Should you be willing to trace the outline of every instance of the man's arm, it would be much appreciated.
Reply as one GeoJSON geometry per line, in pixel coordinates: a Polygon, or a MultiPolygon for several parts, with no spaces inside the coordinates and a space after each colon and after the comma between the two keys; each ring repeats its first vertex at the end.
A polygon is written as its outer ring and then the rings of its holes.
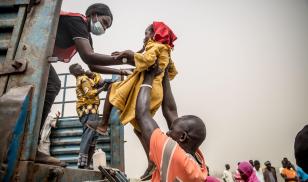
{"type": "Polygon", "coordinates": [[[163,79],[163,93],[162,110],[163,116],[164,116],[167,122],[168,127],[170,130],[171,125],[174,120],[178,118],[177,108],[174,97],[173,96],[170,84],[169,78],[168,69],[166,69],[164,78],[163,79]]]}
{"type": "MultiPolygon", "coordinates": [[[[137,98],[136,107],[136,120],[141,130],[142,136],[149,147],[150,144],[150,139],[153,132],[158,126],[156,122],[152,117],[150,113],[151,89],[152,90],[150,87],[144,86],[146,87],[141,87],[137,98]]],[[[149,72],[145,72],[143,84],[150,85],[152,85],[154,77],[155,74],[151,71],[149,72]]]]}
{"type": "Polygon", "coordinates": [[[129,72],[126,70],[116,69],[103,66],[95,65],[88,65],[88,66],[91,71],[103,74],[112,74],[123,75],[127,75],[125,76],[129,75],[129,72]]]}

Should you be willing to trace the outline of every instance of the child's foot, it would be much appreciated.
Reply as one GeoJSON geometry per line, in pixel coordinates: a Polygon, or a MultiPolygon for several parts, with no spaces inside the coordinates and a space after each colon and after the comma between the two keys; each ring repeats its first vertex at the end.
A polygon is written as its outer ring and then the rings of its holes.
{"type": "Polygon", "coordinates": [[[108,125],[102,125],[104,126],[99,126],[96,128],[96,132],[100,134],[101,135],[106,136],[104,135],[108,135],[107,128],[108,130],[108,125]]]}

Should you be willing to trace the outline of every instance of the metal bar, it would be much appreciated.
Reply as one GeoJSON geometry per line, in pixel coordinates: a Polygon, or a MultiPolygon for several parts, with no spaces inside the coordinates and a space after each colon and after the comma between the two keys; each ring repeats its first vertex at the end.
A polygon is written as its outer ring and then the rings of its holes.
{"type": "Polygon", "coordinates": [[[124,152],[124,128],[122,124],[120,123],[119,114],[120,114],[119,110],[114,107],[113,107],[111,112],[109,121],[110,125],[110,129],[111,145],[111,166],[120,170],[124,172],[125,171],[124,152]]]}
{"type": "MultiPolygon", "coordinates": [[[[70,101],[64,101],[54,102],[54,104],[58,104],[67,103],[75,103],[78,101],[76,100],[72,100],[70,101]]],[[[100,98],[100,100],[105,100],[105,98],[100,98]]],[[[62,117],[64,117],[63,115],[62,117]]]]}
{"type": "Polygon", "coordinates": [[[99,169],[106,178],[107,178],[109,182],[116,182],[110,174],[101,166],[98,167],[99,169]]]}
{"type": "MultiPolygon", "coordinates": [[[[30,84],[29,86],[18,87],[10,89],[7,93],[0,98],[0,122],[1,126],[0,131],[3,137],[0,138],[0,166],[4,160],[7,164],[7,168],[4,173],[4,177],[0,180],[5,182],[10,180],[16,168],[20,154],[25,129],[29,113],[29,109],[31,104],[31,99],[33,88],[30,84]]],[[[1,174],[0,178],[2,178],[1,174]]]]}
{"type": "Polygon", "coordinates": [[[63,118],[64,114],[65,100],[66,92],[67,77],[67,76],[68,75],[65,75],[64,80],[64,87],[63,91],[62,106],[62,111],[61,115],[63,118]]]}

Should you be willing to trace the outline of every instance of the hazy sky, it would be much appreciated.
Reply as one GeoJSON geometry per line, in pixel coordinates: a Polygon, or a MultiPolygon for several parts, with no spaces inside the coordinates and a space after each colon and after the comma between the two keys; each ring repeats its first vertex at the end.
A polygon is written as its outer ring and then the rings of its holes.
{"type": "MultiPolygon", "coordinates": [[[[293,160],[293,141],[298,130],[308,123],[308,34],[308,0],[302,0],[207,0],[158,0],[154,1],[140,0],[121,1],[117,0],[83,0],[75,1],[64,0],[62,10],[84,13],[88,6],[96,2],[105,3],[110,6],[114,19],[112,27],[102,36],[93,36],[95,52],[109,54],[113,51],[131,49],[136,51],[141,47],[145,28],[155,20],[165,21],[172,29],[178,37],[172,57],[180,73],[172,83],[172,87],[180,115],[191,114],[201,117],[207,126],[207,137],[202,147],[211,170],[223,170],[225,163],[230,163],[233,169],[238,161],[253,159],[259,159],[262,163],[266,160],[271,160],[274,165],[278,167],[282,157],[287,157],[293,160]]],[[[146,166],[146,159],[140,143],[134,135],[131,126],[127,125],[125,129],[125,149],[126,173],[132,177],[139,177],[142,173],[146,166]]],[[[60,63],[55,65],[58,72],[68,72],[68,64],[60,63]]],[[[159,111],[155,117],[161,127],[166,128],[165,121],[159,111]]],[[[81,62],[79,56],[75,56],[71,63],[81,62]]],[[[75,107],[71,107],[69,112],[75,112],[75,107]]]]}

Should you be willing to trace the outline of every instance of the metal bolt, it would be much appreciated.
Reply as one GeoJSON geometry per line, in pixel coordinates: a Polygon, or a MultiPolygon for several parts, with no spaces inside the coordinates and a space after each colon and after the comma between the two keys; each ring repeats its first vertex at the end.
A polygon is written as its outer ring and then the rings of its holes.
{"type": "Polygon", "coordinates": [[[19,69],[22,65],[22,63],[18,61],[14,61],[12,64],[12,65],[15,69],[19,69]]]}

